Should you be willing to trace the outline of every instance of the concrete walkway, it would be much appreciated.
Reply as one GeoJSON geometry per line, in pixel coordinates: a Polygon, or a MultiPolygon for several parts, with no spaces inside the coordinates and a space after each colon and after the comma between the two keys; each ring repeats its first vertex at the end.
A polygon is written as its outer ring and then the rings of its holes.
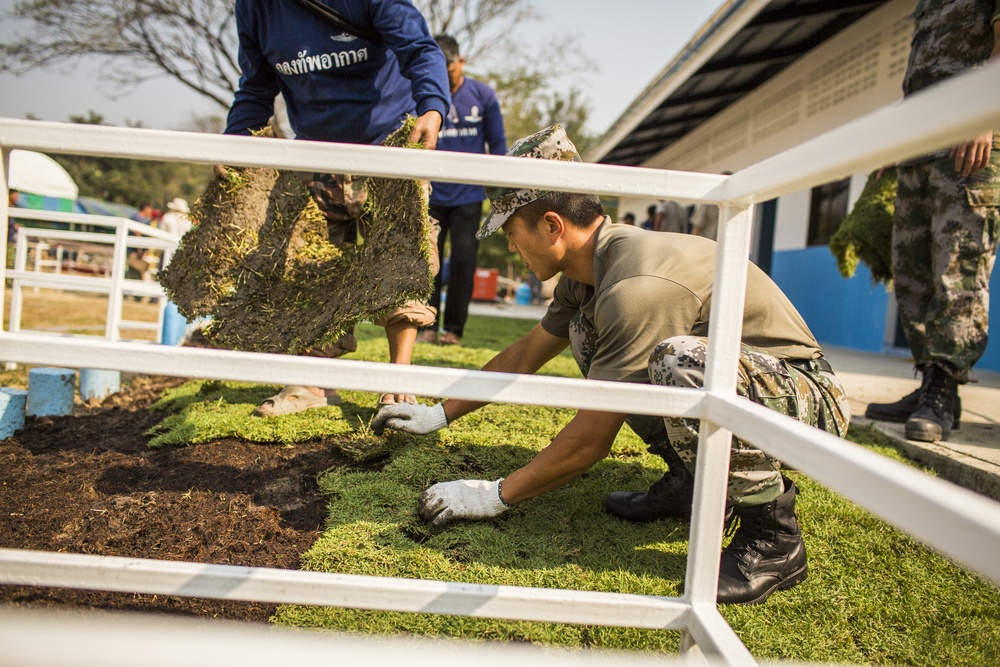
{"type": "Polygon", "coordinates": [[[870,421],[862,416],[869,402],[893,402],[919,387],[919,379],[914,377],[911,359],[859,352],[826,346],[825,353],[847,390],[853,414],[852,424],[871,424],[887,435],[905,451],[909,457],[933,468],[941,477],[1000,501],[1000,374],[987,371],[974,371],[978,382],[960,386],[963,407],[960,429],[952,431],[949,441],[933,444],[907,440],[904,434],[904,425],[870,421]]]}
{"type": "MultiPolygon", "coordinates": [[[[911,441],[905,438],[903,425],[872,421],[864,418],[865,407],[871,402],[894,402],[920,386],[910,359],[824,346],[826,356],[847,389],[853,415],[852,424],[872,424],[898,444],[909,457],[931,467],[943,478],[1000,501],[1000,372],[975,371],[978,381],[960,387],[963,409],[960,429],[954,430],[948,441],[934,444],[911,441]]],[[[545,306],[522,306],[473,302],[470,306],[470,314],[540,320],[545,311],[545,306]]]]}

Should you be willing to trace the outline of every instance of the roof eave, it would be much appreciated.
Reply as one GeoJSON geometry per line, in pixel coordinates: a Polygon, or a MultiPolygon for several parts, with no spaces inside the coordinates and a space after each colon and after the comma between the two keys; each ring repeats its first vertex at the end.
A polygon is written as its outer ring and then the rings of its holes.
{"type": "Polygon", "coordinates": [[[653,111],[723,47],[728,43],[731,38],[770,4],[771,0],[728,0],[698,31],[674,58],[639,95],[636,99],[587,153],[584,157],[586,162],[599,162],[608,154],[653,111]]]}

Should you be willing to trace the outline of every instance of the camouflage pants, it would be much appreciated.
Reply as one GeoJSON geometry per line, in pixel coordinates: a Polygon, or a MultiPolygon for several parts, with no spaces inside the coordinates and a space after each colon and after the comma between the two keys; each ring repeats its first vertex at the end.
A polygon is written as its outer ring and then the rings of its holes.
{"type": "MultiPolygon", "coordinates": [[[[814,363],[780,360],[758,349],[743,344],[741,351],[737,382],[738,395],[781,413],[839,436],[846,434],[851,412],[840,381],[831,373],[821,371],[814,363]]],[[[759,505],[775,499],[783,492],[779,461],[751,444],[733,437],[728,494],[730,504],[745,506],[759,505]]],[[[648,369],[651,383],[664,386],[697,388],[703,386],[707,345],[706,337],[679,336],[662,341],[650,355],[648,369]]],[[[649,446],[649,452],[663,456],[665,447],[671,447],[693,474],[695,468],[700,420],[629,415],[626,422],[649,446]]],[[[586,375],[595,348],[596,332],[582,315],[578,315],[570,329],[571,347],[581,371],[586,375]]]]}
{"type": "Polygon", "coordinates": [[[914,360],[918,368],[933,360],[948,361],[958,369],[960,380],[967,380],[968,372],[983,354],[987,345],[989,285],[1000,233],[1000,150],[994,150],[988,167],[966,178],[955,172],[952,158],[946,158],[900,167],[893,231],[892,259],[895,291],[901,319],[914,360]]]}

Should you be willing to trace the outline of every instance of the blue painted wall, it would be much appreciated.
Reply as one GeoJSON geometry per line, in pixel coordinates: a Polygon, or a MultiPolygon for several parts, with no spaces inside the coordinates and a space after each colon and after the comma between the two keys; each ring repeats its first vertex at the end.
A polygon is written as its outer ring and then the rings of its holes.
{"type": "MultiPolygon", "coordinates": [[[[882,353],[888,296],[883,286],[872,284],[867,266],[860,264],[854,278],[845,279],[839,274],[835,259],[827,246],[817,246],[798,250],[774,252],[771,277],[791,300],[821,343],[875,353],[882,353]]],[[[1000,336],[994,334],[985,354],[975,368],[1000,372],[1000,342],[992,339],[1000,336]]],[[[990,309],[995,321],[1000,315],[1000,271],[995,271],[991,280],[990,309]]],[[[997,326],[991,326],[991,332],[1000,331],[997,326]]]]}

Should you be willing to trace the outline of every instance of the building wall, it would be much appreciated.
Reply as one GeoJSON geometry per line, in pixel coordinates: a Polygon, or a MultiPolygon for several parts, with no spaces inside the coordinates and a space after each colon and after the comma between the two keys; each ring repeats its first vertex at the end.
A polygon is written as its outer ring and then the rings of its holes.
{"type": "MultiPolygon", "coordinates": [[[[900,99],[912,30],[908,16],[912,13],[916,0],[893,0],[802,57],[775,77],[645,163],[646,167],[715,173],[739,170],[900,99]]],[[[806,247],[810,192],[805,191],[781,197],[778,206],[774,250],[778,252],[806,247]]],[[[649,201],[623,198],[620,211],[633,210],[640,221],[649,201]]],[[[852,175],[850,201],[854,201],[863,189],[865,174],[852,175]]]]}
{"type": "Polygon", "coordinates": [[[907,18],[915,5],[915,0],[894,0],[881,7],[800,58],[776,76],[648,161],[643,166],[714,173],[746,167],[901,98],[901,87],[912,34],[912,24],[907,18]]]}
{"type": "MultiPolygon", "coordinates": [[[[917,0],[893,0],[814,49],[771,80],[641,166],[714,173],[742,169],[886,105],[899,102],[912,33],[910,16],[917,0]]],[[[782,196],[777,202],[771,274],[779,286],[787,293],[822,343],[880,353],[891,336],[887,326],[890,297],[881,285],[872,285],[867,268],[861,265],[853,279],[842,279],[827,245],[806,248],[811,194],[808,190],[782,196]]],[[[994,341],[977,367],[1000,371],[1000,343],[994,341]]],[[[862,191],[867,174],[844,174],[851,179],[849,201],[852,206],[862,191]]],[[[633,211],[641,222],[648,200],[623,199],[620,211],[633,211]]],[[[996,273],[991,282],[992,312],[1000,313],[1000,278],[996,273]]]]}

